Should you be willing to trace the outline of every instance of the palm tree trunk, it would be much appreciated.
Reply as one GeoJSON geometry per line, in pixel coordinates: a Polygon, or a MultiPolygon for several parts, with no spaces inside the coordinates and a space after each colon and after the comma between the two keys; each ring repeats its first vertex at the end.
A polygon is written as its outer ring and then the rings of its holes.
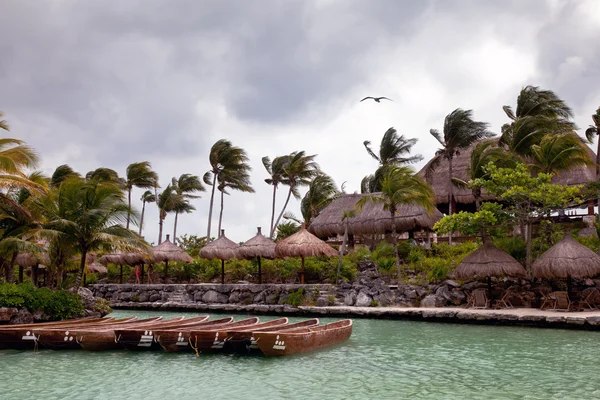
{"type": "Polygon", "coordinates": [[[75,290],[77,291],[79,288],[81,284],[85,268],[85,264],[87,253],[87,249],[83,248],[82,247],[82,251],[80,265],[79,271],[75,282],[75,290]]]}
{"type": "Polygon", "coordinates": [[[130,188],[128,188],[128,207],[127,216],[126,229],[129,229],[130,224],[130,220],[131,202],[131,193],[132,189],[130,188]]]}
{"type": "Polygon", "coordinates": [[[270,229],[269,231],[272,237],[273,228],[275,212],[276,200],[276,195],[277,185],[274,181],[273,183],[273,191],[272,210],[271,221],[270,225],[270,229]]]}
{"type": "MultiPolygon", "coordinates": [[[[449,165],[449,180],[448,185],[449,185],[448,189],[449,197],[448,201],[449,215],[453,215],[453,202],[454,198],[453,193],[453,183],[452,185],[453,170],[452,157],[448,157],[449,165]]],[[[449,232],[448,237],[448,241],[449,245],[452,245],[452,232],[449,232]]]]}
{"type": "Polygon", "coordinates": [[[176,234],[177,228],[178,216],[178,212],[175,212],[175,216],[173,232],[173,243],[176,244],[176,234]]]}
{"type": "Polygon", "coordinates": [[[339,259],[336,272],[336,280],[335,278],[336,285],[339,284],[339,277],[341,265],[343,261],[343,256],[345,248],[347,243],[348,233],[348,220],[346,217],[345,222],[345,231],[344,233],[342,245],[341,244],[339,255],[339,259]]]}
{"type": "Polygon", "coordinates": [[[209,206],[208,224],[207,228],[206,243],[210,243],[211,239],[210,232],[211,234],[211,223],[213,207],[214,197],[216,185],[216,176],[213,172],[213,181],[210,201],[209,206]]]}
{"type": "MultiPolygon", "coordinates": [[[[596,182],[600,181],[600,126],[596,124],[596,132],[598,136],[598,140],[596,158],[596,182]]],[[[599,190],[598,197],[598,213],[600,213],[600,192],[599,190]]]]}
{"type": "Polygon", "coordinates": [[[274,233],[276,229],[276,228],[280,221],[282,217],[289,202],[292,192],[293,188],[291,185],[287,196],[286,201],[284,204],[283,208],[271,230],[270,238],[273,239],[274,233]]]}
{"type": "Polygon", "coordinates": [[[222,222],[223,211],[224,205],[224,191],[225,190],[221,191],[220,208],[219,221],[218,228],[218,232],[221,232],[222,222]]]}
{"type": "Polygon", "coordinates": [[[7,267],[7,274],[6,279],[7,283],[13,283],[14,279],[14,267],[16,258],[19,252],[15,251],[12,255],[9,265],[7,267]]]}
{"type": "MultiPolygon", "coordinates": [[[[158,244],[161,244],[162,242],[163,223],[163,221],[164,221],[159,215],[159,231],[158,244]]],[[[160,214],[160,211],[159,212],[160,214]]]]}
{"type": "Polygon", "coordinates": [[[141,214],[139,230],[139,235],[141,236],[142,234],[143,225],[144,219],[145,207],[145,203],[147,202],[143,201],[143,206],[141,214]]]}

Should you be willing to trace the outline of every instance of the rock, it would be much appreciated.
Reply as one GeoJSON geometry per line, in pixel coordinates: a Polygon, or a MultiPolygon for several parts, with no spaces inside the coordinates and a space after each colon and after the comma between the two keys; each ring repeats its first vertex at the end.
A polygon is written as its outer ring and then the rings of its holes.
{"type": "Polygon", "coordinates": [[[329,306],[329,300],[328,298],[324,296],[320,296],[319,298],[318,296],[317,303],[316,301],[318,307],[324,307],[329,306]]]}
{"type": "Polygon", "coordinates": [[[434,307],[441,307],[445,306],[446,302],[446,301],[443,297],[439,297],[433,294],[429,294],[425,298],[421,300],[420,306],[429,308],[434,307]]]}
{"type": "Polygon", "coordinates": [[[461,305],[465,303],[466,301],[466,296],[463,292],[456,288],[451,290],[450,295],[451,293],[451,297],[449,300],[452,304],[457,305],[461,305]]]}
{"type": "Polygon", "coordinates": [[[229,297],[218,292],[213,290],[208,290],[202,297],[202,301],[205,303],[212,303],[223,304],[228,302],[229,297]]]}
{"type": "Polygon", "coordinates": [[[352,284],[349,283],[345,281],[342,281],[339,286],[340,289],[347,290],[352,288],[352,284]]]}
{"type": "Polygon", "coordinates": [[[253,303],[256,304],[263,304],[265,301],[265,293],[263,292],[261,292],[254,296],[253,303]]]}
{"type": "Polygon", "coordinates": [[[414,290],[408,290],[404,292],[404,294],[406,297],[407,298],[413,300],[417,298],[418,296],[416,291],[414,290]]]}
{"type": "Polygon", "coordinates": [[[353,306],[356,300],[356,295],[353,291],[349,291],[344,297],[344,304],[347,306],[353,306]]]}
{"type": "Polygon", "coordinates": [[[241,294],[240,293],[239,303],[246,305],[252,304],[254,297],[252,294],[252,293],[245,292],[241,294]]]}
{"type": "Polygon", "coordinates": [[[229,302],[230,304],[234,304],[239,302],[239,298],[240,298],[239,292],[235,291],[237,292],[232,292],[229,297],[229,302]]]}
{"type": "Polygon", "coordinates": [[[139,302],[148,302],[150,298],[150,295],[146,292],[142,292],[139,296],[139,302]]]}
{"type": "Polygon", "coordinates": [[[22,308],[18,310],[17,314],[13,315],[10,319],[10,324],[29,324],[34,322],[34,319],[32,314],[25,308],[22,308]]]}
{"type": "Polygon", "coordinates": [[[149,299],[150,302],[156,302],[160,300],[161,300],[161,295],[157,294],[152,294],[149,299]]]}
{"type": "Polygon", "coordinates": [[[279,299],[279,293],[277,292],[275,292],[270,294],[265,297],[265,303],[270,305],[277,304],[279,299]]]}
{"type": "Polygon", "coordinates": [[[0,308],[0,321],[10,321],[11,318],[18,313],[18,309],[13,307],[7,308],[9,307],[4,307],[0,308]]]}
{"type": "Polygon", "coordinates": [[[370,296],[363,292],[360,292],[357,297],[356,300],[356,304],[354,304],[358,307],[368,307],[370,306],[373,299],[370,296]]]}
{"type": "Polygon", "coordinates": [[[455,288],[461,287],[460,286],[456,281],[448,279],[443,282],[442,281],[442,285],[445,285],[455,288]]]}
{"type": "Polygon", "coordinates": [[[45,313],[44,311],[40,310],[37,311],[32,314],[32,315],[34,322],[43,322],[48,321],[50,320],[50,316],[45,313]]]}

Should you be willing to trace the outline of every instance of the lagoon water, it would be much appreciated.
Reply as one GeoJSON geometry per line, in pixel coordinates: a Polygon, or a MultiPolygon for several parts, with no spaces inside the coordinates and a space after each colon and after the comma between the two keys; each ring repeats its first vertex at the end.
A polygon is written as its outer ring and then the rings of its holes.
{"type": "MultiPolygon", "coordinates": [[[[0,351],[0,399],[177,399],[452,399],[600,399],[600,333],[592,332],[509,327],[481,326],[383,320],[356,319],[351,339],[341,345],[311,353],[283,358],[251,357],[228,355],[202,355],[198,358],[192,353],[137,352],[115,351],[97,353],[81,351],[0,351]]],[[[143,318],[152,315],[177,316],[183,313],[116,311],[114,316],[138,315],[143,318]]],[[[266,320],[276,317],[260,317],[266,320]]],[[[202,314],[185,313],[190,316],[202,314]]]]}

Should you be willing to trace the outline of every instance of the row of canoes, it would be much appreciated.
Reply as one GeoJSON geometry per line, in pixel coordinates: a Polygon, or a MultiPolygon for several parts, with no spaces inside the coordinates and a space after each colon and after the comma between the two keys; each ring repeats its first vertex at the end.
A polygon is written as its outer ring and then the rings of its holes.
{"type": "Polygon", "coordinates": [[[178,317],[164,320],[160,317],[141,319],[135,317],[116,319],[112,317],[104,318],[85,318],[76,320],[34,324],[0,326],[0,349],[37,349],[39,345],[52,350],[81,349],[94,351],[119,349],[138,350],[164,349],[169,352],[194,351],[198,353],[230,352],[244,354],[253,353],[260,353],[271,356],[296,354],[314,350],[342,342],[348,339],[352,332],[352,320],[343,320],[319,326],[319,320],[315,318],[293,323],[289,323],[287,318],[280,318],[261,323],[257,317],[235,321],[232,317],[210,320],[208,315],[190,318],[178,317]]]}

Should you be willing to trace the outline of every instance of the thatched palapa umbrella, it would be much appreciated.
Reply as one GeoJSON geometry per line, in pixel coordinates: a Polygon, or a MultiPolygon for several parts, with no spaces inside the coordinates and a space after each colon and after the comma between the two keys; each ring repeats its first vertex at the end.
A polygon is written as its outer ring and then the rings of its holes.
{"type": "Polygon", "coordinates": [[[571,278],[577,278],[592,277],[600,273],[600,256],[588,248],[575,241],[568,232],[562,240],[548,250],[536,259],[532,266],[532,272],[535,277],[540,278],[566,278],[570,292],[570,282],[571,278]]]}
{"type": "Polygon", "coordinates": [[[210,260],[215,259],[221,260],[222,271],[221,276],[221,283],[224,284],[224,266],[225,260],[233,259],[238,257],[238,250],[239,246],[225,236],[225,230],[221,229],[221,234],[219,238],[211,242],[202,248],[199,253],[200,257],[205,258],[210,260]]]}
{"type": "Polygon", "coordinates": [[[98,260],[98,262],[106,266],[110,263],[111,264],[119,265],[120,269],[120,284],[124,283],[123,282],[123,265],[125,262],[123,258],[123,253],[119,252],[117,253],[105,254],[101,256],[98,260]]]}
{"type": "Polygon", "coordinates": [[[302,224],[301,229],[296,233],[277,243],[275,249],[275,256],[280,258],[295,257],[301,257],[302,262],[301,279],[301,283],[304,284],[304,261],[305,257],[316,256],[327,256],[334,257],[338,255],[336,251],[328,244],[306,230],[305,225],[302,224]]]}
{"type": "Polygon", "coordinates": [[[238,249],[239,257],[248,259],[257,258],[258,266],[258,274],[259,284],[263,283],[262,282],[261,258],[267,258],[271,259],[275,258],[275,249],[276,245],[274,241],[261,234],[261,227],[258,227],[256,235],[241,245],[238,249]]]}
{"type": "Polygon", "coordinates": [[[161,243],[153,248],[153,262],[165,262],[165,267],[164,282],[167,283],[168,275],[168,261],[178,261],[190,263],[193,262],[193,258],[188,254],[184,250],[178,246],[172,243],[169,239],[168,233],[166,236],[166,240],[161,243]]]}
{"type": "Polygon", "coordinates": [[[23,279],[23,268],[31,268],[32,270],[31,278],[35,285],[37,285],[38,269],[40,264],[49,265],[50,261],[48,254],[45,252],[34,253],[32,252],[21,252],[16,256],[14,264],[19,266],[19,282],[22,283],[23,279]]]}
{"type": "Polygon", "coordinates": [[[95,261],[90,264],[85,266],[85,272],[87,273],[91,273],[106,274],[108,271],[106,267],[100,263],[95,261]]]}
{"type": "Polygon", "coordinates": [[[484,244],[466,257],[457,267],[455,271],[457,277],[462,278],[487,277],[488,289],[491,289],[491,276],[525,276],[526,272],[522,265],[515,259],[507,253],[493,245],[490,240],[484,239],[484,244]]]}

